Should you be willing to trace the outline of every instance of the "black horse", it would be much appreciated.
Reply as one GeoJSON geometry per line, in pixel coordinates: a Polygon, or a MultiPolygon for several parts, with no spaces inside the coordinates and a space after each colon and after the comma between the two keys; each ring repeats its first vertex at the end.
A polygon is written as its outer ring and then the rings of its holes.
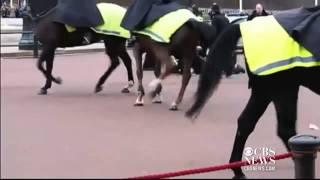
{"type": "Polygon", "coordinates": [[[98,92],[102,90],[102,86],[111,73],[117,68],[120,63],[119,61],[119,57],[121,58],[127,70],[129,84],[121,91],[126,94],[133,85],[132,61],[126,50],[126,38],[116,36],[100,34],[94,32],[89,27],[84,31],[68,32],[64,24],[58,23],[53,21],[55,10],[55,8],[42,16],[34,19],[35,25],[35,33],[39,40],[43,46],[42,52],[39,59],[37,64],[38,68],[44,75],[46,79],[46,83],[41,89],[39,93],[41,95],[46,95],[48,89],[52,87],[52,82],[59,84],[63,83],[62,82],[61,78],[57,77],[57,78],[52,75],[53,63],[55,54],[55,50],[59,47],[68,47],[79,46],[83,45],[83,40],[84,34],[88,32],[92,34],[92,38],[91,43],[96,43],[103,40],[105,45],[106,50],[105,50],[111,61],[111,64],[106,71],[99,80],[95,88],[95,92],[98,92]],[[46,69],[42,66],[45,61],[46,63],[46,69]]]}
{"type": "MultiPolygon", "coordinates": [[[[294,68],[265,76],[258,76],[248,71],[249,79],[249,84],[251,87],[251,96],[246,106],[238,120],[238,128],[236,134],[230,162],[233,162],[241,160],[245,144],[249,135],[253,132],[257,122],[264,113],[269,104],[273,102],[275,106],[278,124],[277,133],[289,151],[288,143],[288,139],[296,134],[297,104],[298,94],[300,85],[306,87],[320,96],[320,66],[315,67],[305,68],[300,67],[294,68]]],[[[186,117],[196,118],[219,84],[222,77],[222,72],[224,71],[230,74],[232,65],[231,57],[232,53],[236,46],[238,40],[241,36],[240,25],[233,25],[220,36],[215,44],[211,47],[206,66],[201,74],[196,94],[195,95],[195,101],[190,109],[186,113],[186,117]]],[[[246,177],[245,176],[240,167],[235,169],[233,169],[236,178],[246,177]]]]}

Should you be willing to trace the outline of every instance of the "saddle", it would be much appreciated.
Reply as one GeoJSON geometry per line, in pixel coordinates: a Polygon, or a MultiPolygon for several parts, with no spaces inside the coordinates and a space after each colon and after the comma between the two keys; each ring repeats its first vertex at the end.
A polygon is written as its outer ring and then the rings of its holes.
{"type": "Polygon", "coordinates": [[[186,9],[181,9],[174,11],[167,14],[161,17],[156,21],[152,24],[140,30],[134,31],[133,32],[137,34],[147,35],[149,37],[155,41],[162,43],[170,43],[171,39],[171,36],[183,25],[190,20],[194,20],[199,21],[198,19],[190,10],[186,9]]]}
{"type": "Polygon", "coordinates": [[[316,59],[320,60],[320,33],[320,6],[309,8],[299,8],[285,11],[274,15],[275,18],[279,23],[287,32],[293,39],[299,43],[313,54],[316,58],[316,59]]]}
{"type": "Polygon", "coordinates": [[[131,31],[136,30],[140,30],[148,26],[156,21],[161,17],[171,12],[181,9],[186,8],[180,4],[175,1],[179,1],[177,0],[134,0],[127,10],[127,11],[121,23],[121,26],[131,31]]]}
{"type": "Polygon", "coordinates": [[[75,27],[94,27],[99,25],[103,23],[104,22],[102,17],[97,7],[96,1],[94,0],[59,0],[57,5],[55,8],[55,13],[53,19],[53,21],[75,27]]]}

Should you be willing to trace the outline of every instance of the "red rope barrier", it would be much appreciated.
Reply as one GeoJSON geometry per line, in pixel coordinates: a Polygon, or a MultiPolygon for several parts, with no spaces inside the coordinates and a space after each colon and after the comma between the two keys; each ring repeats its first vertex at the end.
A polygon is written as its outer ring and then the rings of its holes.
{"type": "MultiPolygon", "coordinates": [[[[127,178],[128,179],[160,179],[169,178],[194,174],[205,173],[221,170],[237,168],[244,166],[248,166],[250,164],[246,161],[237,161],[239,162],[234,162],[229,164],[214,166],[202,168],[185,170],[174,172],[165,173],[161,174],[157,174],[142,176],[127,178]]],[[[289,153],[273,156],[272,156],[274,160],[278,160],[285,159],[291,157],[292,157],[292,153],[289,152],[289,153]]],[[[270,161],[271,157],[268,157],[266,159],[268,163],[270,161]]],[[[256,162],[254,163],[261,163],[259,159],[258,159],[254,161],[256,162]]]]}

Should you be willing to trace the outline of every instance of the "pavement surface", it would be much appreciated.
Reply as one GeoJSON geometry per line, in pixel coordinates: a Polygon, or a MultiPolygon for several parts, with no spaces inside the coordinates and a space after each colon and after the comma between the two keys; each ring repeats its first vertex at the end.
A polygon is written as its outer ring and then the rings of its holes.
{"type": "MultiPolygon", "coordinates": [[[[188,88],[180,111],[172,112],[167,109],[178,93],[181,77],[177,75],[170,76],[164,82],[164,104],[152,104],[150,100],[146,98],[144,107],[133,107],[136,97],[136,86],[130,94],[121,94],[120,91],[126,84],[127,79],[125,69],[122,64],[111,76],[106,82],[104,90],[99,94],[93,94],[94,85],[109,63],[108,59],[103,52],[94,53],[67,55],[57,55],[54,67],[54,75],[62,77],[64,81],[61,86],[54,84],[47,96],[40,96],[36,94],[44,82],[44,78],[36,68],[36,60],[31,58],[1,58],[1,178],[123,178],[133,176],[218,165],[227,163],[231,153],[237,122],[237,118],[243,109],[249,97],[250,92],[247,88],[247,78],[245,74],[234,76],[223,80],[216,94],[212,97],[194,125],[184,117],[184,112],[190,105],[196,86],[198,76],[193,76],[188,88]]],[[[276,134],[276,118],[274,108],[271,104],[247,142],[246,147],[268,147],[273,149],[278,155],[286,152],[282,143],[276,134]]],[[[309,129],[309,123],[320,125],[320,114],[317,107],[320,107],[320,97],[305,88],[301,88],[299,100],[298,119],[297,125],[299,134],[311,134],[320,136],[320,131],[309,129]]],[[[251,171],[246,171],[247,178],[294,178],[294,165],[291,159],[276,161],[275,170],[271,172],[251,171]]],[[[231,178],[234,174],[229,170],[187,176],[183,178],[231,178]]],[[[146,71],[144,77],[144,83],[147,91],[147,85],[154,77],[152,72],[146,71]]],[[[320,179],[320,158],[316,159],[317,171],[316,177],[320,179]]]]}

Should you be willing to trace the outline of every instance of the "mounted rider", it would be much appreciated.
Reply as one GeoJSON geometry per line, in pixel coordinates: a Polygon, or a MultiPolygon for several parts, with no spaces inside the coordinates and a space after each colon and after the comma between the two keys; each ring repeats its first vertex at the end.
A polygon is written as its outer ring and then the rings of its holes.
{"type": "Polygon", "coordinates": [[[129,6],[125,15],[122,21],[121,26],[130,31],[139,30],[140,30],[156,21],[157,20],[161,17],[168,13],[175,11],[179,9],[186,8],[177,2],[180,0],[133,0],[133,1],[129,6]]]}
{"type": "Polygon", "coordinates": [[[58,4],[55,8],[55,16],[53,20],[60,23],[65,24],[69,32],[74,31],[82,32],[84,35],[84,39],[83,44],[90,44],[90,42],[92,38],[92,32],[88,30],[91,27],[95,27],[103,23],[104,22],[102,17],[98,9],[96,4],[96,0],[58,0],[58,4]]]}

